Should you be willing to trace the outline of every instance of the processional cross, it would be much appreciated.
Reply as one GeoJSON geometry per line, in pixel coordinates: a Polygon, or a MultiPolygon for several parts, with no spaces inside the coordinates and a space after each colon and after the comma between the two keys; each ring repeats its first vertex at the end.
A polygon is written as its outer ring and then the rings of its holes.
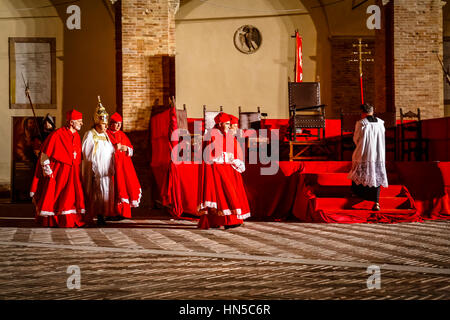
{"type": "Polygon", "coordinates": [[[375,60],[372,58],[363,58],[363,55],[370,55],[372,51],[362,51],[363,47],[365,48],[369,47],[367,43],[363,43],[361,38],[359,38],[357,44],[354,43],[352,46],[358,48],[358,51],[354,51],[353,54],[358,56],[348,61],[353,62],[359,62],[360,87],[361,97],[361,103],[364,104],[363,83],[363,62],[372,62],[375,60]]]}

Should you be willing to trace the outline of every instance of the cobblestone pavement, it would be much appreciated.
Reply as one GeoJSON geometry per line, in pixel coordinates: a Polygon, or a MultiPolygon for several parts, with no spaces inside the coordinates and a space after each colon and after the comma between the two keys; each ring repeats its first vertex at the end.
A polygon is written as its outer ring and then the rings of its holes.
{"type": "Polygon", "coordinates": [[[104,228],[61,229],[36,227],[32,218],[13,218],[2,216],[0,220],[0,299],[450,299],[450,221],[427,221],[422,223],[382,224],[312,224],[281,222],[247,222],[240,228],[225,230],[198,230],[195,222],[164,219],[136,219],[110,223],[104,228]],[[367,289],[368,276],[367,267],[373,265],[381,267],[381,289],[367,289]],[[68,290],[67,285],[69,265],[79,266],[81,271],[81,289],[68,290]]]}

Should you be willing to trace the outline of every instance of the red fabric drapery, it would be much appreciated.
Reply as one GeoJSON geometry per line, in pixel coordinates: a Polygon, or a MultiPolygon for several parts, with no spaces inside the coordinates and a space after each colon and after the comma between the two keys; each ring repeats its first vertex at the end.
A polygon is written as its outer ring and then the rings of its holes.
{"type": "Polygon", "coordinates": [[[158,200],[165,206],[170,207],[170,213],[176,217],[180,217],[182,213],[181,203],[180,180],[175,164],[171,160],[171,153],[173,148],[177,143],[177,136],[175,131],[177,127],[176,111],[174,106],[170,107],[155,108],[152,112],[150,123],[151,162],[152,184],[152,198],[158,200]],[[175,136],[172,142],[172,133],[175,136]]]}
{"type": "Polygon", "coordinates": [[[302,48],[302,39],[297,31],[296,32],[296,69],[295,67],[296,72],[295,81],[298,82],[302,82],[303,80],[303,67],[302,48]]]}

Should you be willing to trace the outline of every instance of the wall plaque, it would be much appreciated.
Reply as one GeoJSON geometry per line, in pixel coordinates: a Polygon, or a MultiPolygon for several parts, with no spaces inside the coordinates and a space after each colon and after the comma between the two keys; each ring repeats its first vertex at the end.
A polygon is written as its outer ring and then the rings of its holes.
{"type": "Polygon", "coordinates": [[[244,25],[237,29],[234,35],[234,44],[237,49],[241,52],[245,54],[251,54],[257,51],[261,45],[262,39],[260,32],[256,27],[249,25],[244,25]]]}
{"type": "Polygon", "coordinates": [[[51,109],[56,108],[56,65],[55,38],[9,38],[9,60],[10,82],[10,109],[26,109],[30,108],[28,100],[25,94],[25,83],[28,83],[31,99],[35,108],[46,109],[51,109]]]}

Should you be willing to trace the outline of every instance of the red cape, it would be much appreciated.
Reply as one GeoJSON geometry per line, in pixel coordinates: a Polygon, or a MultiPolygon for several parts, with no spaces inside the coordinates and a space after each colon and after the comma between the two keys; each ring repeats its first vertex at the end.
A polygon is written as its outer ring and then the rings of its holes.
{"type": "Polygon", "coordinates": [[[41,153],[45,153],[48,157],[50,161],[50,166],[53,172],[52,176],[43,176],[41,166],[38,160],[30,191],[34,194],[33,201],[36,206],[36,220],[44,226],[74,227],[84,225],[83,219],[85,208],[84,196],[81,181],[80,165],[81,163],[81,140],[78,132],[73,133],[68,129],[65,127],[58,129],[48,136],[41,148],[41,153]]]}
{"type": "MultiPolygon", "coordinates": [[[[141,199],[142,193],[141,187],[133,164],[131,158],[128,154],[128,152],[118,151],[116,149],[115,156],[115,205],[117,214],[126,218],[131,218],[131,207],[138,207],[141,199]]],[[[133,147],[130,141],[124,132],[120,131],[114,132],[108,129],[107,133],[113,145],[117,145],[119,143],[133,149],[133,147]]]]}
{"type": "MultiPolygon", "coordinates": [[[[250,212],[249,205],[241,174],[233,168],[230,163],[218,163],[208,164],[203,161],[202,168],[200,202],[199,206],[200,212],[204,214],[199,222],[199,228],[217,227],[222,225],[226,225],[242,224],[244,219],[250,216],[250,212]]],[[[243,160],[243,154],[238,142],[234,137],[230,135],[220,136],[223,140],[212,137],[209,150],[209,156],[216,158],[223,152],[228,151],[233,154],[234,159],[238,159],[243,160]],[[227,140],[230,145],[226,148],[227,140]]]]}

